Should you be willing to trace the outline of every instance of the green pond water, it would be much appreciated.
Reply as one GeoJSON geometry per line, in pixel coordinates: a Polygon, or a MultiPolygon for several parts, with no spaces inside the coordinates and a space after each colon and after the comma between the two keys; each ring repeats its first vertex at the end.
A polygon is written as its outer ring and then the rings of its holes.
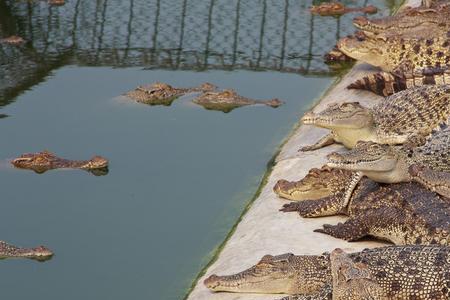
{"type": "MultiPolygon", "coordinates": [[[[0,119],[0,176],[2,208],[0,212],[1,239],[21,246],[46,245],[56,253],[50,261],[0,260],[0,288],[4,299],[182,299],[199,272],[208,262],[258,188],[270,160],[301,115],[333,81],[335,73],[322,63],[321,57],[335,42],[338,37],[352,31],[350,18],[312,18],[307,12],[310,1],[105,1],[70,1],[63,7],[49,7],[44,1],[36,2],[0,1],[0,36],[19,34],[27,39],[27,44],[19,49],[0,45],[0,113],[8,116],[0,119]],[[193,94],[182,97],[169,106],[149,106],[130,101],[121,95],[139,85],[160,81],[183,87],[195,86],[207,81],[224,88],[233,88],[241,95],[257,99],[281,98],[286,104],[276,109],[264,106],[249,106],[226,113],[207,110],[191,103],[193,94]],[[22,153],[42,151],[47,149],[65,158],[86,159],[97,154],[110,159],[109,174],[95,177],[88,172],[73,170],[56,170],[41,174],[11,168],[9,161],[22,153]]],[[[385,3],[372,2],[383,8],[385,3]]]]}

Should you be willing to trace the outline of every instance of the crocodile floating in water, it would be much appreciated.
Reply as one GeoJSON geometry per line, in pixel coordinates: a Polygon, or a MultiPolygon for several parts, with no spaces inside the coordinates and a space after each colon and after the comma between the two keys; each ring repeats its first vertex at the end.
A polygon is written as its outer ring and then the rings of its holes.
{"type": "Polygon", "coordinates": [[[95,156],[88,160],[73,160],[63,159],[48,151],[41,152],[24,154],[17,158],[11,161],[12,165],[17,168],[24,169],[29,169],[34,171],[37,173],[43,173],[49,170],[62,168],[81,169],[88,171],[97,176],[100,175],[104,175],[108,173],[108,160],[100,156],[95,156]]]}
{"type": "Polygon", "coordinates": [[[365,108],[357,102],[353,102],[329,105],[325,110],[317,114],[312,112],[306,113],[302,119],[303,124],[312,125],[319,127],[330,129],[331,133],[322,138],[314,144],[300,149],[304,151],[315,150],[336,142],[341,143],[348,148],[353,148],[358,141],[371,141],[383,144],[401,144],[416,136],[426,136],[441,125],[446,124],[450,116],[450,85],[422,86],[402,91],[386,98],[373,108],[365,108]]]}
{"type": "Polygon", "coordinates": [[[217,87],[210,83],[204,83],[198,87],[190,88],[176,88],[170,85],[163,83],[157,82],[147,86],[139,86],[135,89],[125,94],[128,97],[138,102],[147,104],[152,105],[161,105],[170,106],[172,102],[181,96],[191,93],[200,92],[206,92],[215,90],[217,87]]]}
{"type": "Polygon", "coordinates": [[[25,41],[22,37],[14,35],[8,37],[1,39],[0,38],[0,43],[17,46],[21,45],[25,43],[25,41]]]}
{"type": "MultiPolygon", "coordinates": [[[[450,298],[450,248],[443,246],[431,246],[415,245],[413,246],[393,246],[370,249],[348,254],[353,263],[364,263],[370,271],[370,279],[380,286],[383,292],[389,299],[406,300],[414,299],[427,300],[442,300],[450,298]]],[[[321,255],[294,255],[289,253],[276,256],[266,255],[255,265],[246,270],[236,274],[225,276],[212,275],[203,282],[211,291],[218,292],[256,293],[275,294],[292,294],[282,300],[319,300],[332,299],[332,290],[333,280],[329,252],[321,255]]]]}
{"type": "Polygon", "coordinates": [[[361,7],[355,8],[347,7],[343,4],[339,2],[331,2],[324,2],[319,5],[314,5],[309,9],[312,14],[324,16],[339,16],[347,13],[354,12],[358,12],[372,14],[376,13],[379,10],[375,6],[369,5],[365,7],[361,7]]]}
{"type": "Polygon", "coordinates": [[[261,104],[276,108],[284,103],[278,99],[274,99],[265,101],[259,100],[255,100],[238,95],[234,90],[229,89],[218,92],[207,92],[202,94],[193,100],[193,102],[204,107],[209,110],[215,110],[222,111],[227,113],[238,107],[250,105],[261,104]]]}
{"type": "Polygon", "coordinates": [[[24,248],[15,246],[7,243],[3,241],[0,241],[0,259],[11,258],[27,258],[42,261],[50,259],[53,255],[53,252],[47,248],[43,246],[39,246],[35,248],[24,248]]]}
{"type": "MultiPolygon", "coordinates": [[[[354,172],[346,170],[324,168],[311,170],[308,175],[297,183],[300,188],[301,193],[297,193],[296,201],[284,205],[281,211],[288,212],[297,212],[303,217],[318,217],[334,215],[346,215],[350,217],[346,222],[335,225],[324,225],[322,229],[314,230],[318,232],[325,233],[337,238],[353,241],[369,236],[388,241],[398,245],[415,244],[441,244],[450,245],[450,198],[440,196],[417,183],[379,184],[367,178],[363,178],[358,182],[350,196],[346,198],[346,187],[350,185],[354,177],[354,172]],[[321,189],[320,198],[317,197],[316,186],[321,189]]],[[[281,196],[294,194],[295,186],[285,186],[278,187],[277,194],[281,196]]]]}

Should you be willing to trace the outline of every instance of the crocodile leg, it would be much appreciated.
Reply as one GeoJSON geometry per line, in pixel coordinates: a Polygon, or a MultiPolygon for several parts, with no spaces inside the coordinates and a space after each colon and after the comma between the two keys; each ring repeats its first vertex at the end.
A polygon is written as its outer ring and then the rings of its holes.
{"type": "Polygon", "coordinates": [[[313,231],[327,234],[337,238],[349,241],[355,241],[369,235],[388,240],[396,244],[405,244],[406,235],[404,232],[402,237],[402,227],[405,217],[404,213],[398,209],[390,207],[384,207],[372,210],[371,210],[356,217],[352,217],[345,222],[334,225],[325,224],[322,229],[317,229],[313,231]]]}
{"type": "Polygon", "coordinates": [[[324,287],[318,292],[314,294],[304,295],[292,295],[278,299],[276,300],[332,300],[332,285],[328,284],[324,287]]]}
{"type": "Polygon", "coordinates": [[[302,147],[302,148],[298,150],[303,152],[316,150],[332,144],[335,143],[334,135],[331,133],[330,133],[318,140],[315,144],[302,147]]]}
{"type": "Polygon", "coordinates": [[[307,200],[296,202],[292,202],[284,205],[279,211],[288,212],[297,212],[303,217],[308,218],[326,216],[335,215],[339,214],[342,210],[342,196],[337,196],[333,195],[316,200],[307,200]]]}

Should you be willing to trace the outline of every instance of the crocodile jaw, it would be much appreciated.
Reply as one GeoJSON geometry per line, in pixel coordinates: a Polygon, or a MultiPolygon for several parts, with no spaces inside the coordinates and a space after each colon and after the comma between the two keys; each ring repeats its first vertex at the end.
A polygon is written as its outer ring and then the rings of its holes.
{"type": "Polygon", "coordinates": [[[373,44],[372,41],[367,39],[362,41],[352,38],[347,37],[339,40],[337,45],[339,50],[348,56],[361,61],[368,63],[374,66],[379,67],[386,71],[391,71],[390,69],[386,69],[387,67],[384,61],[383,41],[379,39],[377,40],[377,44],[373,44]]]}

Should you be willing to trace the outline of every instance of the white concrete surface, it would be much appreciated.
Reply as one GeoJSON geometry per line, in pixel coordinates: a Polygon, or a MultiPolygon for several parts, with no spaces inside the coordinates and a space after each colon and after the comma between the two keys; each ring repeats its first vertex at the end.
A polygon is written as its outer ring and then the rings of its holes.
{"type": "MultiPolygon", "coordinates": [[[[275,255],[290,252],[296,254],[318,254],[339,247],[349,252],[358,251],[364,248],[385,245],[381,243],[369,241],[349,243],[323,234],[313,232],[315,228],[320,228],[323,223],[334,224],[345,219],[344,217],[330,217],[310,219],[304,219],[295,213],[283,213],[278,211],[286,201],[279,198],[274,194],[272,188],[278,179],[297,180],[306,175],[309,169],[322,166],[326,161],[325,156],[329,153],[343,148],[337,145],[330,146],[313,152],[301,153],[297,151],[301,146],[313,143],[328,131],[308,126],[300,126],[292,135],[282,149],[276,160],[276,164],[270,176],[267,184],[237,227],[234,233],[222,250],[217,260],[208,269],[205,275],[198,282],[187,300],[238,300],[267,300],[280,298],[276,295],[266,295],[219,293],[211,293],[203,284],[203,280],[211,274],[224,275],[238,272],[255,264],[265,254],[275,255]]],[[[321,111],[331,102],[358,101],[365,105],[372,106],[382,98],[369,92],[345,89],[348,84],[374,70],[366,64],[357,64],[336,86],[332,87],[314,109],[314,111],[321,111]]],[[[413,7],[419,1],[414,0],[407,3],[413,7]]]]}

